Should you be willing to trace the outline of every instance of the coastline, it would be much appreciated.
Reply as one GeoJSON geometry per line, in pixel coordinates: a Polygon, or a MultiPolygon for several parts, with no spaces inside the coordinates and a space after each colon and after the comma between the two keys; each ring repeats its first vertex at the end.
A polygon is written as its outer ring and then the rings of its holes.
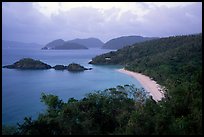
{"type": "Polygon", "coordinates": [[[150,94],[155,101],[157,101],[161,100],[164,96],[164,92],[159,84],[156,83],[156,81],[151,80],[149,77],[140,73],[135,72],[123,69],[118,69],[117,71],[128,75],[138,80],[142,86],[143,86],[146,91],[150,92],[150,94]]]}

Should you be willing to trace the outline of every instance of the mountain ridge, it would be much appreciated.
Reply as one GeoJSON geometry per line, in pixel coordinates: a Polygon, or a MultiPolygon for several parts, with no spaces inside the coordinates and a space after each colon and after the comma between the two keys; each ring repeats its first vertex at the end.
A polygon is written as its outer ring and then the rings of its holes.
{"type": "Polygon", "coordinates": [[[131,36],[123,36],[115,38],[112,39],[108,41],[104,44],[102,48],[105,49],[120,49],[129,45],[131,45],[137,43],[143,42],[148,40],[157,39],[157,37],[146,37],[134,35],[129,35],[131,36]]]}
{"type": "Polygon", "coordinates": [[[67,49],[82,49],[97,48],[101,48],[104,43],[100,40],[97,38],[93,38],[94,37],[90,38],[86,38],[84,39],[78,38],[66,41],[65,41],[62,39],[57,39],[52,41],[45,45],[42,49],[65,49],[62,47],[70,47],[68,48],[64,48],[67,49]],[[65,46],[64,44],[68,45],[69,44],[71,45],[69,46],[65,46]],[[72,46],[74,45],[77,47],[72,46]]]}

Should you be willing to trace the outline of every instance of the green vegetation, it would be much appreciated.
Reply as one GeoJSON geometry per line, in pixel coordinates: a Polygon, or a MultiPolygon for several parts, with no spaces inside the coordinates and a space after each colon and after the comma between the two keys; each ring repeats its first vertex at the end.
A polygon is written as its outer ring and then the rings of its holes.
{"type": "Polygon", "coordinates": [[[4,67],[2,68],[17,69],[50,69],[51,67],[51,66],[38,60],[35,60],[31,58],[24,58],[20,60],[11,65],[2,66],[4,67]]]}
{"type": "Polygon", "coordinates": [[[68,71],[81,71],[88,70],[88,69],[80,65],[75,63],[72,63],[67,66],[68,71]]]}
{"type": "MultiPolygon", "coordinates": [[[[171,134],[169,133],[178,134],[202,134],[202,33],[196,35],[178,36],[158,39],[136,44],[132,46],[126,47],[115,52],[112,52],[98,56],[92,59],[91,64],[119,64],[124,65],[126,69],[133,71],[142,73],[151,77],[155,80],[160,84],[164,86],[168,89],[167,94],[166,100],[159,105],[163,107],[163,110],[157,114],[158,119],[156,122],[162,124],[156,128],[160,128],[160,131],[153,130],[152,134],[171,134]]],[[[144,127],[144,125],[135,126],[135,128],[139,127],[144,127]]],[[[137,114],[134,115],[138,116],[137,114]]]]}
{"type": "Polygon", "coordinates": [[[15,69],[26,69],[24,70],[29,69],[35,70],[42,69],[49,69],[54,68],[56,70],[62,70],[75,71],[79,71],[90,70],[93,68],[86,68],[78,64],[74,63],[69,64],[68,66],[60,65],[56,65],[52,67],[49,65],[38,60],[35,60],[31,58],[24,58],[20,60],[11,65],[2,66],[4,67],[2,68],[15,69]]]}
{"type": "Polygon", "coordinates": [[[137,44],[133,46],[123,48],[115,52],[104,54],[93,59],[92,64],[120,64],[124,65],[126,69],[143,73],[150,76],[160,84],[164,86],[168,89],[165,98],[158,102],[155,102],[147,93],[127,85],[96,92],[89,94],[82,99],[78,100],[71,98],[65,103],[56,96],[42,94],[41,100],[48,106],[47,111],[44,113],[40,114],[36,121],[26,117],[24,123],[18,125],[18,129],[15,134],[42,134],[46,135],[83,134],[125,134],[148,135],[202,135],[202,50],[202,34],[197,35],[179,36],[159,39],[137,44]]]}
{"type": "Polygon", "coordinates": [[[76,63],[72,63],[67,66],[61,65],[56,65],[53,67],[51,68],[54,68],[56,70],[67,70],[73,72],[77,72],[86,70],[90,70],[93,68],[86,68],[76,63]]]}
{"type": "Polygon", "coordinates": [[[52,67],[56,70],[63,70],[67,69],[67,66],[61,65],[56,65],[52,67]]]}
{"type": "Polygon", "coordinates": [[[2,135],[12,135],[17,134],[17,127],[16,126],[4,125],[2,127],[2,135]]]}
{"type": "Polygon", "coordinates": [[[56,96],[52,95],[47,95],[42,93],[41,97],[41,101],[47,106],[47,110],[43,113],[38,116],[37,120],[33,120],[29,117],[24,118],[24,123],[18,125],[18,130],[16,130],[16,134],[23,135],[39,135],[37,134],[46,135],[59,135],[82,134],[131,134],[131,132],[126,129],[128,125],[132,125],[129,120],[133,115],[135,111],[140,110],[145,106],[145,102],[148,102],[153,105],[157,103],[151,98],[149,98],[148,93],[143,90],[145,89],[138,89],[131,85],[127,85],[123,86],[117,86],[116,88],[112,88],[87,94],[83,99],[79,100],[72,98],[68,99],[65,103],[56,96]]]}

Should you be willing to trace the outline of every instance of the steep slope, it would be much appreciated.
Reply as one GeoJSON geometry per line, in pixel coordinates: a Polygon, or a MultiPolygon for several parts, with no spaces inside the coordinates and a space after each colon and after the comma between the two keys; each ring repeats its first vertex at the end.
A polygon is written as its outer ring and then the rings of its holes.
{"type": "Polygon", "coordinates": [[[86,46],[88,48],[101,48],[102,47],[104,43],[100,40],[96,38],[89,38],[85,39],[76,39],[68,41],[69,42],[75,43],[86,46]]]}
{"type": "Polygon", "coordinates": [[[112,39],[105,43],[103,47],[101,48],[108,49],[120,49],[126,46],[141,42],[143,42],[149,40],[155,39],[156,38],[137,36],[125,36],[121,37],[112,39]]]}

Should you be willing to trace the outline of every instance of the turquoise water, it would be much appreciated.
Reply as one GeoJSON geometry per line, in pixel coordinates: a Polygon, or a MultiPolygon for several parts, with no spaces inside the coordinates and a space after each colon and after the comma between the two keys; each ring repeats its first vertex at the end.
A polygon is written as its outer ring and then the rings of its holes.
{"type": "Polygon", "coordinates": [[[47,70],[22,70],[8,69],[2,68],[2,124],[15,124],[18,122],[22,122],[25,116],[30,116],[35,119],[39,113],[45,110],[44,104],[40,102],[40,96],[42,92],[47,93],[58,95],[63,101],[67,101],[71,97],[78,99],[83,98],[86,93],[93,92],[97,90],[103,90],[112,87],[116,87],[117,85],[134,84],[139,88],[141,87],[138,81],[124,74],[118,72],[115,70],[121,67],[119,66],[97,66],[89,64],[88,63],[92,58],[103,53],[109,52],[109,50],[96,49],[82,50],[68,50],[64,51],[58,50],[54,51],[50,50],[23,49],[3,49],[2,54],[2,65],[6,65],[11,64],[17,61],[22,58],[26,57],[30,57],[34,59],[38,59],[53,66],[57,64],[62,64],[67,65],[73,62],[78,63],[84,66],[93,68],[94,69],[78,73],[73,73],[65,70],[63,71],[57,71],[53,69],[47,70]]]}

